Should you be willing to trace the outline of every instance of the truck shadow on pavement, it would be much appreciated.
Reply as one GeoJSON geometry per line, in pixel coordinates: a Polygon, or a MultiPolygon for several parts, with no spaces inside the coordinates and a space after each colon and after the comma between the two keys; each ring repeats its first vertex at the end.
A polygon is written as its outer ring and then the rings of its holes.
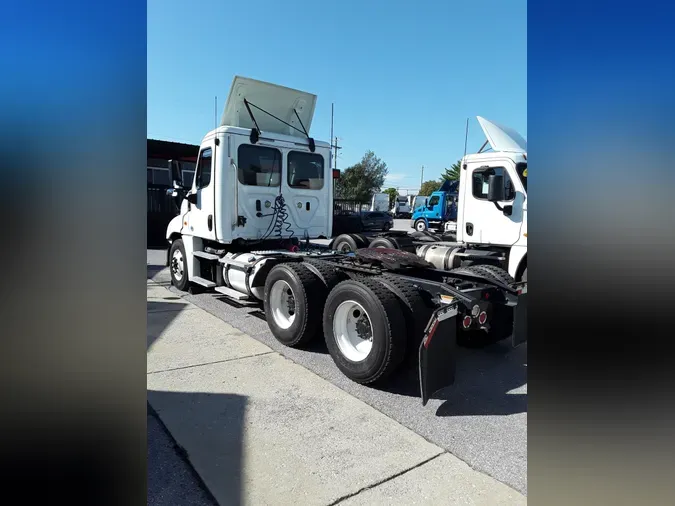
{"type": "Polygon", "coordinates": [[[241,395],[197,392],[163,391],[148,390],[149,413],[162,428],[148,427],[148,462],[147,485],[149,506],[200,505],[205,506],[228,505],[237,506],[242,504],[242,478],[244,423],[247,398],[241,395]]]}
{"type": "MultiPolygon", "coordinates": [[[[458,348],[455,383],[433,395],[432,399],[443,401],[436,411],[436,416],[507,415],[527,412],[527,395],[526,391],[527,377],[527,352],[526,345],[514,349],[505,341],[482,349],[474,349],[458,348]]],[[[418,370],[416,361],[410,359],[398,373],[388,379],[385,385],[377,387],[381,390],[400,395],[420,397],[420,391],[418,370]]]]}

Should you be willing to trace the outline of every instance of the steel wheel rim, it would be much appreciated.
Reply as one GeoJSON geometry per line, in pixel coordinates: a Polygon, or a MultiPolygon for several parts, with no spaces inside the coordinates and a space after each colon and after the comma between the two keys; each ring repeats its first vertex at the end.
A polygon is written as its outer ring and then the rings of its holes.
{"type": "Polygon", "coordinates": [[[182,253],[180,249],[176,249],[173,254],[172,257],[171,267],[171,271],[175,279],[178,281],[182,280],[184,273],[184,261],[182,253]]]}
{"type": "Polygon", "coordinates": [[[293,323],[295,319],[296,313],[295,299],[294,294],[289,284],[283,280],[277,280],[272,286],[270,292],[270,305],[273,319],[278,326],[283,329],[288,329],[293,323]]]}
{"type": "Polygon", "coordinates": [[[373,332],[372,323],[368,314],[364,309],[362,305],[352,299],[341,303],[336,309],[333,320],[333,331],[338,348],[345,358],[353,362],[361,362],[366,359],[372,350],[373,342],[373,332]]]}
{"type": "Polygon", "coordinates": [[[425,231],[426,227],[424,223],[423,222],[419,222],[417,225],[417,229],[420,233],[421,232],[425,231]]]}

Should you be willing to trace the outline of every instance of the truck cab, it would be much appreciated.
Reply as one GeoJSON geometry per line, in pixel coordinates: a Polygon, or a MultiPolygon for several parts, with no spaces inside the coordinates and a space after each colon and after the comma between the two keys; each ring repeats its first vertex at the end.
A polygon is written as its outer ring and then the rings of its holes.
{"type": "Polygon", "coordinates": [[[397,218],[409,218],[411,215],[411,209],[409,205],[408,198],[407,196],[397,196],[394,200],[393,207],[391,213],[397,218]]]}
{"type": "Polygon", "coordinates": [[[372,198],[370,210],[372,212],[389,212],[389,202],[390,198],[388,193],[375,193],[372,198]]]}
{"type": "MultiPolygon", "coordinates": [[[[169,224],[166,236],[169,242],[181,237],[188,257],[195,251],[202,251],[206,248],[221,249],[235,245],[258,244],[262,246],[270,242],[295,242],[306,239],[331,237],[332,219],[333,176],[329,143],[315,140],[309,136],[316,100],[316,95],[264,82],[237,76],[234,80],[218,127],[205,135],[201,142],[193,182],[182,184],[179,165],[173,163],[174,189],[184,194],[179,213],[169,224]]],[[[194,261],[187,267],[197,269],[198,262],[194,261]]]]}
{"type": "Polygon", "coordinates": [[[478,116],[478,121],[493,151],[476,153],[465,156],[462,161],[462,169],[459,186],[459,202],[457,220],[457,241],[471,246],[480,247],[486,246],[503,249],[507,258],[508,272],[516,279],[521,278],[526,269],[527,239],[527,141],[515,131],[478,116]]]}
{"type": "Polygon", "coordinates": [[[421,203],[414,211],[412,215],[411,227],[420,232],[431,229],[447,230],[446,223],[456,223],[457,217],[458,193],[458,182],[454,182],[446,181],[439,190],[434,192],[421,203]]]}
{"type": "Polygon", "coordinates": [[[431,194],[424,203],[415,210],[411,225],[419,231],[443,225],[442,232],[449,232],[450,240],[445,237],[441,238],[434,244],[427,244],[417,250],[419,255],[440,269],[449,269],[477,264],[488,264],[500,266],[516,281],[527,280],[527,142],[516,131],[479,117],[478,121],[487,139],[482,148],[475,154],[466,155],[462,160],[459,181],[453,182],[452,188],[446,186],[431,194]],[[492,149],[489,153],[482,150],[489,144],[492,149]]]}

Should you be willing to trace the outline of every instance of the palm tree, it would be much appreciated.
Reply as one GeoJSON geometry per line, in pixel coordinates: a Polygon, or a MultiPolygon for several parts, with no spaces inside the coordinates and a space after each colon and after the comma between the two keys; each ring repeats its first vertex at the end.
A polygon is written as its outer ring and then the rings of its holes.
{"type": "Polygon", "coordinates": [[[453,181],[457,181],[460,179],[461,169],[461,160],[456,161],[448,170],[447,167],[441,177],[441,183],[445,180],[453,181]]]}

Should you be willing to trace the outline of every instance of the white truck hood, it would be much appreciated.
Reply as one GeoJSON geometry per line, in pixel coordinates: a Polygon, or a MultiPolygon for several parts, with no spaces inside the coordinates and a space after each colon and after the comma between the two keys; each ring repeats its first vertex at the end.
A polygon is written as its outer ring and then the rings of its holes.
{"type": "Polygon", "coordinates": [[[235,75],[230,92],[221,117],[220,126],[230,126],[246,128],[254,128],[255,126],[244,103],[244,99],[258,107],[294,126],[300,131],[294,129],[256,108],[251,106],[251,111],[261,131],[294,136],[305,138],[302,127],[294,111],[297,111],[299,117],[306,130],[310,132],[317,96],[312,94],[273,84],[235,75]]]}
{"type": "Polygon", "coordinates": [[[510,128],[499,125],[482,117],[478,116],[476,117],[490,145],[495,152],[504,152],[527,153],[527,141],[517,132],[510,128]]]}

